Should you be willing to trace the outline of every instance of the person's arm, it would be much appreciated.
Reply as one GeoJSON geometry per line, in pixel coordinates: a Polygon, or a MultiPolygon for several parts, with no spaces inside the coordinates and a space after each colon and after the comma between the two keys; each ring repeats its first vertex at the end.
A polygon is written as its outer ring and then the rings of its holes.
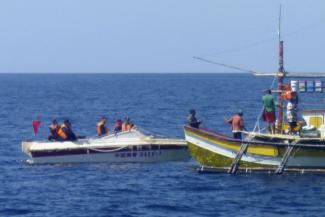
{"type": "Polygon", "coordinates": [[[224,122],[227,124],[227,123],[230,124],[232,123],[233,119],[233,117],[230,118],[225,120],[224,122]]]}

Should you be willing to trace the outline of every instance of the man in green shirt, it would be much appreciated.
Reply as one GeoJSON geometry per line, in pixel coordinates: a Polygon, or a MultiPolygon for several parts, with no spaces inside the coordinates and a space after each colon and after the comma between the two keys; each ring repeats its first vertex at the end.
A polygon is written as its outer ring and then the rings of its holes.
{"type": "Polygon", "coordinates": [[[275,130],[275,100],[270,89],[269,89],[264,92],[266,93],[262,98],[264,110],[263,113],[263,120],[267,122],[268,126],[268,132],[274,134],[275,130]]]}

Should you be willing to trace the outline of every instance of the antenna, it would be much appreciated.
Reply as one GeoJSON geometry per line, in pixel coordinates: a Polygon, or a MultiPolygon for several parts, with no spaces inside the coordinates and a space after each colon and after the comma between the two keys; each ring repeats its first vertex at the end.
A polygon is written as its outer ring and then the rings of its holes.
{"type": "Polygon", "coordinates": [[[281,7],[282,7],[280,3],[279,17],[278,26],[278,38],[280,42],[281,40],[281,7]]]}

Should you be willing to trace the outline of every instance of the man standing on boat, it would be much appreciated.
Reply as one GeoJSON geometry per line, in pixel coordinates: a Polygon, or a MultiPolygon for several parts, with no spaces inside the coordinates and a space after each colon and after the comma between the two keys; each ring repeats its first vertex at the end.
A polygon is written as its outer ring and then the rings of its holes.
{"type": "Polygon", "coordinates": [[[243,118],[243,114],[242,110],[239,110],[237,114],[233,116],[229,119],[224,122],[231,124],[232,128],[233,137],[236,139],[242,139],[242,135],[241,131],[244,130],[245,130],[244,122],[243,118]]]}
{"type": "Polygon", "coordinates": [[[265,91],[265,94],[262,99],[263,103],[264,110],[263,111],[263,120],[267,122],[268,126],[268,132],[272,134],[276,133],[275,132],[275,100],[270,89],[269,89],[265,91]]]}

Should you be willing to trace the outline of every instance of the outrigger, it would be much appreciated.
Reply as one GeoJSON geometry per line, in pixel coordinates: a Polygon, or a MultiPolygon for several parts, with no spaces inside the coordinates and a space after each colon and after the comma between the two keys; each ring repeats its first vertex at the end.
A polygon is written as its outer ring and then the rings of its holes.
{"type": "MultiPolygon", "coordinates": [[[[259,120],[262,115],[259,116],[253,131],[249,132],[245,132],[246,138],[242,140],[232,138],[217,132],[202,128],[195,128],[188,126],[184,126],[185,137],[192,155],[201,165],[199,171],[227,172],[233,174],[237,172],[253,172],[255,171],[280,174],[284,172],[298,172],[302,173],[311,172],[316,173],[325,171],[325,110],[308,110],[301,112],[306,126],[304,131],[298,128],[296,134],[290,134],[285,133],[288,127],[283,118],[284,92],[293,89],[298,92],[300,87],[296,82],[291,82],[291,86],[284,84],[284,78],[289,77],[287,72],[284,70],[283,57],[283,41],[280,34],[281,7],[280,6],[279,33],[279,68],[275,76],[277,80],[277,90],[271,91],[278,94],[277,101],[278,111],[276,125],[276,133],[273,134],[261,131],[259,127],[259,120]]],[[[214,62],[197,57],[196,59],[225,66],[227,65],[214,62]]],[[[299,77],[308,77],[308,75],[299,75],[299,77]]],[[[229,67],[238,69],[238,67],[229,67]]]]}

